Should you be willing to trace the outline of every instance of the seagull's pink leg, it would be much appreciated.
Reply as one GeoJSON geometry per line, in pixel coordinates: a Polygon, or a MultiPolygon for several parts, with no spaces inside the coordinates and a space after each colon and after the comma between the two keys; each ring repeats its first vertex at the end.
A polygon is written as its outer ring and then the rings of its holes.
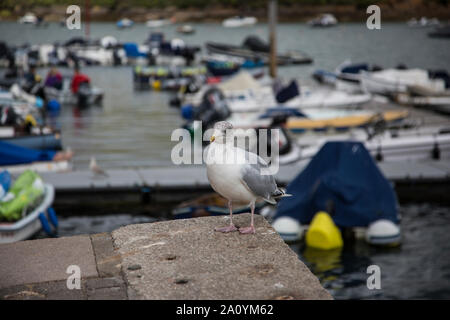
{"type": "Polygon", "coordinates": [[[253,234],[255,233],[254,220],[254,214],[255,204],[254,201],[251,205],[251,223],[249,227],[247,227],[239,228],[239,232],[242,234],[253,234]]]}
{"type": "Polygon", "coordinates": [[[229,199],[228,204],[230,215],[230,224],[228,227],[216,228],[213,230],[220,232],[226,233],[234,231],[238,230],[237,229],[234,225],[232,221],[232,201],[230,200],[229,199]]]}

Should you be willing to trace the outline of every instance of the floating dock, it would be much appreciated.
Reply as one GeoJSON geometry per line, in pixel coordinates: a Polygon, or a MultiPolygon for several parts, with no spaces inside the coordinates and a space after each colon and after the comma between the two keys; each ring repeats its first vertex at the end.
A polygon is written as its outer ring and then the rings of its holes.
{"type": "MultiPolygon", "coordinates": [[[[201,166],[174,166],[168,167],[141,169],[130,169],[108,170],[106,175],[100,175],[88,170],[59,173],[42,173],[41,175],[45,181],[52,184],[57,192],[74,192],[116,190],[127,190],[147,188],[162,190],[191,189],[202,189],[210,187],[206,174],[206,168],[201,166]]],[[[413,183],[418,184],[432,182],[450,182],[450,161],[428,161],[426,162],[382,162],[377,164],[386,178],[394,183],[413,183]]],[[[305,168],[306,164],[282,165],[275,177],[279,184],[286,185],[305,168]]]]}
{"type": "MultiPolygon", "coordinates": [[[[150,213],[158,217],[171,217],[170,211],[180,203],[213,191],[209,183],[204,166],[174,166],[160,168],[107,170],[107,175],[99,175],[89,170],[60,173],[42,173],[43,179],[54,186],[56,191],[55,206],[58,212],[63,212],[68,215],[77,214],[108,214],[116,212],[139,213],[150,213]]],[[[444,203],[449,203],[450,183],[450,161],[439,161],[415,162],[379,162],[378,166],[388,180],[392,182],[400,202],[416,201],[414,202],[429,201],[444,203]]],[[[285,186],[305,168],[306,163],[299,163],[280,167],[275,177],[280,186],[285,186]]]]}

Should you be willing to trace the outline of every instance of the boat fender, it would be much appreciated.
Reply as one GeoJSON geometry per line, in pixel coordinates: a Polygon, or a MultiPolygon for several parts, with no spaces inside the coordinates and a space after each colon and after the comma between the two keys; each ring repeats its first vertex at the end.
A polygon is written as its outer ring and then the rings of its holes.
{"type": "Polygon", "coordinates": [[[9,190],[11,183],[11,176],[9,172],[5,170],[4,169],[1,173],[0,171],[0,201],[5,197],[9,190]]]}
{"type": "Polygon", "coordinates": [[[376,161],[379,162],[383,161],[383,156],[381,148],[381,145],[379,145],[377,149],[377,153],[375,157],[376,161]]]}
{"type": "Polygon", "coordinates": [[[39,219],[41,223],[43,229],[48,236],[54,236],[54,233],[53,233],[50,225],[47,219],[47,218],[43,212],[42,211],[39,215],[39,219]]]}
{"type": "Polygon", "coordinates": [[[434,145],[432,152],[432,159],[435,160],[439,160],[440,158],[440,151],[439,146],[437,142],[435,142],[434,145]]]}
{"type": "Polygon", "coordinates": [[[308,230],[306,234],[306,246],[324,250],[329,250],[343,247],[343,239],[340,231],[329,214],[323,211],[319,211],[314,217],[311,222],[308,230]]]}
{"type": "Polygon", "coordinates": [[[44,106],[44,102],[42,98],[38,97],[36,97],[35,106],[40,109],[44,106]]]}
{"type": "Polygon", "coordinates": [[[60,104],[57,100],[54,99],[50,100],[47,104],[47,109],[50,111],[59,111],[60,109],[60,104]]]}
{"type": "Polygon", "coordinates": [[[155,90],[161,90],[161,82],[160,80],[156,80],[152,82],[152,88],[155,90]]]}
{"type": "Polygon", "coordinates": [[[368,226],[365,237],[366,241],[371,244],[378,245],[390,245],[392,246],[400,244],[401,238],[401,234],[399,226],[395,224],[391,221],[386,219],[381,219],[373,222],[368,226]]]}
{"type": "Polygon", "coordinates": [[[148,187],[143,187],[141,190],[141,195],[142,203],[145,204],[149,204],[151,199],[151,189],[148,187]]]}
{"type": "Polygon", "coordinates": [[[59,228],[58,227],[58,219],[55,210],[51,207],[50,206],[47,210],[47,215],[51,224],[52,224],[55,229],[59,228]]]}
{"type": "Polygon", "coordinates": [[[193,106],[189,104],[190,105],[185,105],[181,107],[181,113],[182,117],[186,120],[192,120],[194,115],[194,108],[193,106]]]}
{"type": "Polygon", "coordinates": [[[297,241],[302,238],[303,229],[298,221],[290,217],[283,216],[276,219],[272,224],[273,228],[279,233],[283,240],[288,241],[297,241]]]}

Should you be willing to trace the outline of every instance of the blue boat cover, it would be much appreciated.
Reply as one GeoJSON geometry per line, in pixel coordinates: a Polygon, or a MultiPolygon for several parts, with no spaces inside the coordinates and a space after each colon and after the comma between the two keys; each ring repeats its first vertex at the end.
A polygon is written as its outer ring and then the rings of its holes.
{"type": "Polygon", "coordinates": [[[10,143],[5,142],[0,140],[0,165],[9,165],[24,164],[39,161],[51,161],[56,153],[55,151],[47,150],[35,150],[18,146],[10,143]]]}
{"type": "Polygon", "coordinates": [[[140,52],[137,44],[136,43],[128,42],[130,43],[125,43],[123,44],[123,48],[125,52],[127,57],[137,58],[140,57],[146,57],[147,55],[146,53],[140,52]]]}
{"type": "Polygon", "coordinates": [[[283,103],[299,95],[299,89],[296,80],[292,80],[288,86],[284,88],[283,88],[276,94],[276,98],[277,102],[282,103],[283,103]]]}
{"type": "Polygon", "coordinates": [[[369,69],[369,67],[367,63],[361,63],[359,64],[354,64],[346,66],[342,68],[341,72],[346,73],[350,73],[355,74],[359,73],[364,70],[364,71],[368,71],[369,69]]]}
{"type": "Polygon", "coordinates": [[[10,187],[11,181],[11,176],[9,172],[5,170],[1,171],[0,172],[0,199],[2,199],[7,193],[10,187]]]}
{"type": "Polygon", "coordinates": [[[304,114],[297,109],[288,107],[281,106],[279,107],[268,108],[263,114],[259,116],[259,119],[272,118],[277,116],[278,117],[306,117],[304,114]]]}
{"type": "Polygon", "coordinates": [[[327,142],[313,158],[308,165],[287,187],[287,193],[293,197],[284,197],[279,203],[274,219],[284,216],[288,216],[298,220],[302,224],[309,224],[314,216],[319,211],[326,211],[331,200],[333,205],[333,212],[329,212],[338,227],[354,227],[359,226],[364,227],[377,219],[386,219],[398,224],[396,195],[390,184],[382,174],[371,156],[361,142],[327,142]]]}

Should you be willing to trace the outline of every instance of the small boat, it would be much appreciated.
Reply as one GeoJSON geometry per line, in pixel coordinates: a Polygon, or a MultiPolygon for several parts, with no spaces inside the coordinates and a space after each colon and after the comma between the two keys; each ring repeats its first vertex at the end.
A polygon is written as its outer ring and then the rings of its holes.
{"type": "Polygon", "coordinates": [[[355,129],[345,133],[321,134],[305,134],[298,138],[297,142],[300,146],[301,150],[301,161],[310,161],[323,145],[331,141],[358,141],[362,143],[376,161],[390,162],[417,161],[446,159],[450,159],[450,128],[421,127],[406,129],[388,128],[377,133],[376,123],[368,125],[365,129],[355,129]]]}
{"type": "Polygon", "coordinates": [[[73,167],[69,161],[63,160],[65,161],[38,161],[30,163],[25,164],[9,165],[1,165],[0,170],[6,170],[13,174],[18,174],[22,173],[27,170],[31,170],[39,173],[46,172],[64,172],[71,171],[73,167]]]}
{"type": "Polygon", "coordinates": [[[433,18],[429,19],[425,17],[421,17],[420,19],[412,18],[409,21],[408,19],[407,25],[410,27],[425,27],[436,26],[440,24],[439,20],[437,18],[433,18]]]}
{"type": "Polygon", "coordinates": [[[401,104],[411,105],[415,107],[419,107],[423,108],[430,109],[437,112],[449,115],[450,113],[450,91],[449,87],[450,83],[450,77],[445,73],[441,73],[442,76],[446,77],[446,87],[444,91],[437,90],[433,90],[423,86],[417,85],[408,86],[406,93],[398,93],[395,97],[396,101],[401,104]]]}
{"type": "Polygon", "coordinates": [[[313,72],[312,76],[315,80],[321,84],[333,85],[334,86],[335,85],[337,76],[336,73],[325,70],[319,69],[318,69],[313,72]]]}
{"type": "Polygon", "coordinates": [[[220,54],[211,54],[207,55],[204,55],[201,60],[203,62],[207,64],[211,62],[216,62],[225,63],[236,64],[240,65],[241,68],[246,69],[260,68],[264,67],[264,63],[260,60],[252,60],[246,59],[239,57],[220,54]]]}
{"type": "MultiPolygon", "coordinates": [[[[265,64],[269,63],[270,48],[269,45],[256,36],[248,36],[244,41],[241,46],[214,42],[206,42],[205,46],[209,53],[225,55],[243,58],[247,60],[260,61],[265,64]]],[[[289,51],[277,55],[277,64],[281,65],[290,64],[308,64],[313,62],[312,58],[299,51],[289,51]]]]}
{"type": "Polygon", "coordinates": [[[32,13],[27,13],[17,21],[22,24],[31,24],[36,25],[38,23],[38,19],[36,15],[32,13]]]}
{"type": "Polygon", "coordinates": [[[384,176],[367,150],[362,143],[350,141],[327,142],[297,177],[291,181],[287,187],[286,193],[294,195],[282,199],[278,204],[276,213],[273,219],[273,227],[285,241],[298,241],[305,235],[306,246],[326,250],[341,248],[346,240],[343,236],[343,230],[354,231],[364,229],[364,237],[367,242],[374,245],[397,245],[401,242],[400,217],[396,195],[391,184],[384,176]]]}
{"type": "MultiPolygon", "coordinates": [[[[371,99],[371,95],[366,93],[358,94],[352,94],[335,90],[313,89],[306,87],[299,87],[294,79],[287,87],[280,90],[275,94],[271,85],[264,85],[258,81],[247,71],[242,71],[216,85],[219,90],[221,90],[226,99],[227,106],[233,113],[264,112],[265,110],[279,106],[304,110],[320,108],[318,109],[332,108],[353,109],[367,102],[371,99]],[[288,90],[293,92],[286,93],[288,90]]],[[[188,104],[197,105],[201,102],[206,91],[210,88],[206,86],[195,93],[187,95],[183,98],[183,104],[188,104]]]]}
{"type": "Polygon", "coordinates": [[[28,169],[34,170],[38,172],[61,171],[66,171],[71,168],[69,160],[53,161],[54,158],[57,153],[56,150],[49,149],[41,150],[28,148],[10,143],[2,139],[0,141],[0,169],[7,170],[12,173],[22,172],[28,169]]]}
{"type": "Polygon", "coordinates": [[[289,107],[301,108],[301,110],[313,108],[343,108],[348,109],[357,107],[371,100],[371,94],[365,93],[351,93],[346,91],[322,89],[314,89],[303,86],[299,88],[297,83],[294,79],[289,86],[287,86],[285,90],[280,90],[277,94],[277,101],[284,104],[289,107]],[[284,91],[290,90],[294,90],[297,88],[294,96],[287,100],[280,100],[280,97],[283,95],[284,91]]]}
{"type": "Polygon", "coordinates": [[[146,22],[146,26],[149,28],[157,28],[172,24],[172,21],[168,19],[155,19],[153,20],[147,20],[146,22]]]}
{"type": "Polygon", "coordinates": [[[44,91],[48,100],[54,100],[58,101],[62,105],[77,105],[83,107],[94,105],[101,105],[103,100],[103,90],[97,87],[86,84],[81,84],[77,93],[77,94],[72,93],[70,86],[70,77],[63,77],[63,85],[62,89],[58,89],[53,87],[49,87],[45,86],[44,91]]]}
{"type": "Polygon", "coordinates": [[[62,150],[62,146],[61,137],[59,133],[50,133],[48,134],[43,134],[33,135],[35,134],[27,135],[15,135],[8,137],[0,137],[1,141],[9,143],[22,147],[37,150],[49,150],[47,149],[56,150],[62,150]]]}
{"type": "Polygon", "coordinates": [[[147,53],[149,65],[165,65],[178,66],[191,65],[195,60],[196,53],[202,49],[198,46],[192,45],[187,45],[184,40],[177,38],[166,40],[162,32],[151,32],[147,40],[145,41],[141,51],[147,53]]]}
{"type": "Polygon", "coordinates": [[[313,27],[327,27],[336,26],[338,23],[337,19],[331,14],[321,14],[316,18],[309,21],[308,22],[309,25],[313,27]]]}
{"type": "Polygon", "coordinates": [[[240,27],[253,25],[257,23],[257,18],[253,17],[235,16],[224,20],[222,23],[223,26],[229,28],[240,27]]]}
{"type": "Polygon", "coordinates": [[[116,24],[117,27],[121,29],[128,28],[132,27],[134,24],[135,23],[131,20],[127,18],[122,18],[124,19],[119,20],[116,24]]]}
{"type": "MultiPolygon", "coordinates": [[[[20,212],[20,218],[15,221],[0,221],[0,243],[9,243],[26,240],[30,238],[43,229],[49,236],[57,236],[58,220],[56,214],[52,207],[55,193],[52,185],[44,183],[38,175],[32,181],[32,186],[24,186],[14,192],[18,194],[10,193],[6,194],[3,198],[13,198],[8,201],[0,204],[0,220],[5,212],[9,216],[13,214],[11,207],[19,208],[20,212]],[[21,200],[17,197],[21,194],[21,200]]],[[[33,175],[29,170],[19,177],[16,181],[22,178],[26,178],[25,175],[33,175]]],[[[2,171],[0,175],[8,173],[7,171],[2,171]]]]}
{"type": "Polygon", "coordinates": [[[385,95],[391,95],[399,93],[406,93],[408,89],[408,86],[418,85],[430,90],[441,91],[445,91],[445,84],[444,80],[437,78],[435,79],[431,78],[429,73],[427,70],[419,69],[408,69],[404,70],[394,69],[385,69],[385,70],[370,72],[362,72],[360,76],[361,84],[364,91],[367,92],[385,95]]]}
{"type": "Polygon", "coordinates": [[[189,25],[179,25],[176,30],[178,33],[187,34],[191,34],[195,33],[195,28],[193,26],[189,25]]]}
{"type": "Polygon", "coordinates": [[[313,74],[313,78],[320,83],[332,85],[338,90],[348,92],[354,93],[362,91],[361,84],[361,76],[362,72],[367,72],[378,71],[383,70],[377,66],[371,66],[367,63],[353,63],[349,60],[346,60],[337,67],[334,72],[323,70],[316,70],[313,74]]]}
{"type": "Polygon", "coordinates": [[[432,32],[428,33],[428,36],[432,38],[450,38],[450,24],[442,26],[441,26],[434,29],[432,32]]]}
{"type": "Polygon", "coordinates": [[[307,109],[301,112],[307,117],[303,118],[300,117],[296,118],[289,117],[285,127],[295,133],[302,133],[306,131],[322,131],[333,130],[344,131],[354,128],[363,127],[379,118],[383,121],[387,123],[399,122],[405,119],[409,116],[409,112],[400,110],[387,111],[380,114],[368,111],[359,111],[335,110],[325,109],[323,110],[307,109]]]}
{"type": "Polygon", "coordinates": [[[206,66],[194,67],[165,67],[161,66],[157,67],[146,67],[136,66],[133,70],[133,81],[136,89],[174,90],[177,90],[182,87],[190,84],[195,79],[200,79],[200,82],[206,76],[207,70],[206,66]]]}
{"type": "Polygon", "coordinates": [[[376,71],[369,67],[369,64],[365,63],[358,63],[354,64],[349,61],[345,61],[345,62],[338,66],[336,70],[336,80],[335,85],[336,89],[348,92],[359,92],[362,90],[360,85],[361,77],[361,73],[363,72],[376,71]]]}
{"type": "Polygon", "coordinates": [[[432,110],[443,114],[450,115],[450,96],[413,96],[405,94],[399,94],[397,97],[397,102],[404,104],[411,105],[415,107],[419,107],[432,110]]]}
{"type": "Polygon", "coordinates": [[[229,61],[209,61],[205,63],[207,68],[209,72],[214,76],[226,76],[231,75],[239,71],[241,65],[235,62],[229,61]]]}

